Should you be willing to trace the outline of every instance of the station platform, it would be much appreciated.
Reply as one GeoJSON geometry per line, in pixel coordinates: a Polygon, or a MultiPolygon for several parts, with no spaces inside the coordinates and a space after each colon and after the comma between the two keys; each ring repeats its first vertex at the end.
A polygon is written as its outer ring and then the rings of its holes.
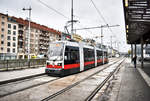
{"type": "Polygon", "coordinates": [[[150,101],[150,62],[148,63],[149,62],[144,62],[144,67],[145,68],[141,69],[140,62],[138,62],[137,67],[138,68],[134,68],[134,65],[132,64],[130,59],[129,58],[128,63],[125,64],[125,66],[121,79],[121,84],[117,99],[116,101],[150,101]]]}
{"type": "Polygon", "coordinates": [[[16,70],[8,71],[4,71],[0,72],[0,83],[11,80],[16,79],[18,79],[26,77],[33,76],[41,74],[44,74],[45,72],[45,67],[39,67],[37,68],[32,68],[24,69],[16,70]]]}

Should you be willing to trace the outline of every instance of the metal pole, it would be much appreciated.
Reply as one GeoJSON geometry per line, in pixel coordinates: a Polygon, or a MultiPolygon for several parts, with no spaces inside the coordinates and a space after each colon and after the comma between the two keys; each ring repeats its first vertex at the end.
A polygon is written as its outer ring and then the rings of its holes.
{"type": "Polygon", "coordinates": [[[136,43],[134,44],[135,46],[135,48],[134,53],[136,57],[136,43]]]}
{"type": "Polygon", "coordinates": [[[103,44],[103,26],[101,26],[101,42],[102,54],[102,62],[104,65],[104,57],[103,44]]]}
{"type": "Polygon", "coordinates": [[[131,44],[131,61],[133,58],[133,44],[131,44]]]}
{"type": "Polygon", "coordinates": [[[72,0],[72,4],[71,11],[71,37],[72,39],[73,29],[73,0],[72,0]]]}
{"type": "MultiPolygon", "coordinates": [[[[137,57],[136,51],[136,43],[134,44],[135,46],[135,51],[134,49],[135,53],[134,51],[135,56],[133,57],[137,57]]],[[[136,62],[135,63],[135,69],[136,67],[136,62]]],[[[136,61],[137,58],[134,60],[136,61]]]]}
{"type": "Polygon", "coordinates": [[[144,42],[143,41],[143,37],[141,37],[141,68],[144,68],[143,63],[143,46],[144,42]]]}
{"type": "Polygon", "coordinates": [[[23,10],[28,10],[29,12],[29,16],[28,20],[29,22],[28,35],[28,48],[27,46],[28,53],[27,51],[28,59],[28,65],[30,68],[30,35],[31,31],[30,33],[31,29],[30,31],[31,27],[30,29],[31,16],[31,9],[32,11],[31,7],[27,8],[23,8],[23,10]]]}
{"type": "Polygon", "coordinates": [[[121,43],[117,42],[118,52],[119,54],[119,44],[121,43]]]}
{"type": "Polygon", "coordinates": [[[112,48],[113,50],[112,43],[112,35],[111,38],[111,59],[112,57],[112,48]]]}
{"type": "Polygon", "coordinates": [[[28,41],[28,61],[30,58],[30,35],[31,31],[30,33],[31,29],[30,31],[31,27],[30,25],[31,19],[31,6],[29,9],[29,28],[28,41]]]}

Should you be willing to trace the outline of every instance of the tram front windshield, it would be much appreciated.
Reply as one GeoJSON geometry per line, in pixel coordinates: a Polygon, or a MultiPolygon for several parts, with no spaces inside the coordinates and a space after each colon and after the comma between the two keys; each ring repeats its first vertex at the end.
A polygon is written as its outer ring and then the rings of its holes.
{"type": "Polygon", "coordinates": [[[49,47],[47,55],[48,55],[48,59],[51,60],[55,61],[58,60],[62,60],[63,58],[62,59],[63,55],[63,51],[64,45],[63,43],[51,43],[49,47]]]}

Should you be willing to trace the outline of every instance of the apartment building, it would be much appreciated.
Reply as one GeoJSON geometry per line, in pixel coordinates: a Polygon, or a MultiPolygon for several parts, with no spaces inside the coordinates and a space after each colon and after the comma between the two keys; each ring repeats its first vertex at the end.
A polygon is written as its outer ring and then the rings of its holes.
{"type": "MultiPolygon", "coordinates": [[[[29,21],[21,18],[13,17],[3,14],[0,13],[0,59],[1,59],[7,56],[12,58],[27,58],[28,54],[28,29],[29,21]]],[[[31,22],[31,26],[30,41],[30,57],[39,55],[40,54],[46,55],[48,48],[50,40],[51,41],[59,40],[61,36],[61,32],[58,31],[43,25],[38,24],[34,22],[31,22]]]]}
{"type": "Polygon", "coordinates": [[[6,59],[10,59],[13,58],[13,59],[17,57],[17,51],[18,53],[17,49],[18,45],[17,47],[18,39],[18,25],[16,21],[9,16],[4,14],[0,14],[0,60],[2,57],[3,59],[5,55],[6,59]]]}
{"type": "MultiPolygon", "coordinates": [[[[34,22],[31,22],[30,25],[31,25],[30,42],[30,57],[39,55],[41,54],[46,55],[46,54],[48,50],[50,40],[51,41],[59,40],[61,35],[61,32],[55,30],[51,28],[49,28],[46,26],[38,24],[34,22]]],[[[28,45],[27,47],[28,43],[28,32],[29,34],[28,25],[29,24],[28,20],[25,20],[21,18],[15,18],[19,26],[19,31],[18,35],[21,37],[17,37],[19,38],[17,39],[21,41],[18,41],[18,47],[19,45],[18,49],[20,50],[18,53],[18,58],[23,58],[27,57],[28,45]]]]}

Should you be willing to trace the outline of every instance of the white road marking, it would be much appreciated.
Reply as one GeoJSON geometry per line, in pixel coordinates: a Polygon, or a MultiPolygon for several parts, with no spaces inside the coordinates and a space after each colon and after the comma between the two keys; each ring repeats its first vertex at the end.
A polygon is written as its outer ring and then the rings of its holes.
{"type": "Polygon", "coordinates": [[[141,68],[137,68],[140,73],[148,85],[149,87],[150,85],[150,78],[141,68]]]}
{"type": "Polygon", "coordinates": [[[48,77],[50,78],[46,77],[44,78],[40,78],[33,80],[36,81],[40,81],[44,82],[56,79],[57,78],[52,78],[48,77]]]}

